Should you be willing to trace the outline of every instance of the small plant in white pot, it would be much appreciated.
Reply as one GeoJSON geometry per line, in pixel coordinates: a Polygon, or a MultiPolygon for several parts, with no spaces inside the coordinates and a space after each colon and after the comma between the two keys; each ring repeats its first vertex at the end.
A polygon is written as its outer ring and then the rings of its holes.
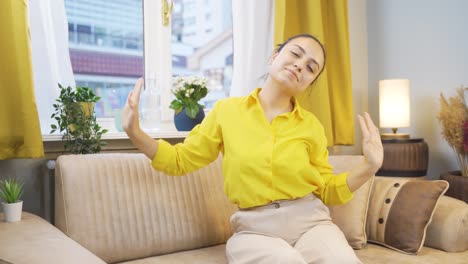
{"type": "Polygon", "coordinates": [[[0,180],[0,198],[3,200],[2,205],[4,216],[6,222],[13,222],[20,221],[21,217],[23,201],[20,200],[23,194],[23,183],[13,178],[8,178],[10,179],[0,180]]]}

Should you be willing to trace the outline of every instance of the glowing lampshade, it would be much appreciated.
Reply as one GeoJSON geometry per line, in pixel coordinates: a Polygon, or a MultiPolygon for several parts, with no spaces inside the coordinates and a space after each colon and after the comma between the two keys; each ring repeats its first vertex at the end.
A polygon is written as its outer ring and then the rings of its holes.
{"type": "Polygon", "coordinates": [[[383,80],[379,81],[379,102],[380,124],[380,128],[392,128],[395,135],[398,127],[410,127],[410,103],[409,80],[405,79],[390,79],[388,80],[383,80]]]}

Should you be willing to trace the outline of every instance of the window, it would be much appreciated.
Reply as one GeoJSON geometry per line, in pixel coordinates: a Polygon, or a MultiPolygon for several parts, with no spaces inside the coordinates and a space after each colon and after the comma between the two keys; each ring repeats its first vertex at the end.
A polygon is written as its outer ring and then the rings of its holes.
{"type": "Polygon", "coordinates": [[[78,24],[77,27],[77,37],[78,43],[83,44],[90,44],[92,43],[92,39],[91,28],[89,25],[82,25],[78,24]]]}
{"type": "Polygon", "coordinates": [[[100,27],[98,27],[98,26],[94,28],[94,36],[95,42],[93,43],[97,46],[108,46],[107,32],[106,28],[100,27]]]}
{"type": "Polygon", "coordinates": [[[207,109],[211,108],[218,99],[229,96],[230,85],[232,76],[232,61],[226,60],[227,57],[232,56],[233,52],[232,45],[232,5],[231,0],[212,1],[207,6],[207,1],[177,0],[174,2],[182,7],[172,13],[172,49],[173,53],[172,66],[174,76],[183,75],[202,75],[208,78],[208,85],[211,91],[203,101],[203,103],[207,109]]]}
{"type": "Polygon", "coordinates": [[[163,27],[160,20],[161,1],[147,0],[121,0],[117,1],[97,0],[64,0],[68,20],[69,50],[76,85],[90,87],[102,99],[96,104],[95,109],[98,118],[114,119],[117,131],[121,131],[120,115],[128,94],[139,77],[144,76],[146,80],[157,78],[160,100],[162,122],[172,123],[173,113],[168,104],[172,99],[170,92],[172,76],[185,75],[201,75],[208,78],[208,85],[211,91],[202,102],[208,111],[218,99],[228,96],[232,75],[232,37],[231,0],[210,1],[202,0],[173,0],[174,6],[171,16],[171,27],[163,27]],[[144,46],[143,41],[144,31],[146,33],[144,46]],[[165,52],[172,49],[172,53],[165,52]]]}
{"type": "MultiPolygon", "coordinates": [[[[143,4],[142,0],[123,0],[117,1],[95,0],[65,0],[65,5],[68,21],[70,57],[75,81],[77,86],[87,86],[94,90],[97,95],[103,97],[95,106],[97,118],[114,118],[117,125],[119,123],[120,113],[129,92],[138,78],[143,75],[143,4]]],[[[121,130],[120,126],[116,125],[116,130],[121,130]]]]}
{"type": "Polygon", "coordinates": [[[75,24],[71,23],[68,23],[69,40],[70,43],[72,43],[76,42],[76,33],[75,24]]]}

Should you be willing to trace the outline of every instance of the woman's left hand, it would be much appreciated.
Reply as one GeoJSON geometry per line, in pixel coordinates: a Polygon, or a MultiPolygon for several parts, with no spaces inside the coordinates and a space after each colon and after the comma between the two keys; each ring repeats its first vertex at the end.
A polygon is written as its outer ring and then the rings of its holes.
{"type": "Polygon", "coordinates": [[[362,139],[362,148],[364,156],[368,165],[376,172],[382,166],[383,158],[383,149],[379,130],[374,124],[368,113],[366,112],[363,118],[360,114],[358,117],[363,138],[362,139]]]}

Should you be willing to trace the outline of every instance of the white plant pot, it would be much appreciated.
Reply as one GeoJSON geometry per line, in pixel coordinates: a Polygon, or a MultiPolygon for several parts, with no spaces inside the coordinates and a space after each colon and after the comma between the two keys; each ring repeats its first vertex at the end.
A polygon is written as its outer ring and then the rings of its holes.
{"type": "Polygon", "coordinates": [[[5,222],[16,222],[21,220],[22,209],[23,201],[18,201],[20,202],[12,203],[6,203],[2,202],[2,206],[4,214],[4,218],[5,222]]]}

